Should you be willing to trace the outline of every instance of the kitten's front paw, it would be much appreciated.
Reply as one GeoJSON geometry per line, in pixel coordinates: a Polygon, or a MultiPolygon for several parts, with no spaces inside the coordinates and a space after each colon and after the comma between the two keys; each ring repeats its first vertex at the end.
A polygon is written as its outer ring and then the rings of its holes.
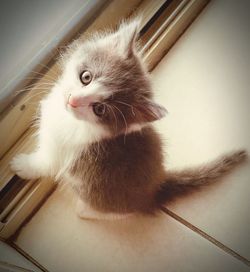
{"type": "Polygon", "coordinates": [[[10,163],[10,167],[13,172],[14,172],[20,177],[24,179],[36,179],[40,177],[40,176],[35,168],[32,164],[32,155],[26,154],[20,154],[16,156],[15,156],[10,163]]]}

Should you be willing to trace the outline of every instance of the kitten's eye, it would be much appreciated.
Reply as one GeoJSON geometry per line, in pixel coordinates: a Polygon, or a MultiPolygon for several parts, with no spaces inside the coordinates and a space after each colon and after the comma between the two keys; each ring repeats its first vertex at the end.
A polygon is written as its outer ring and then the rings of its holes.
{"type": "Polygon", "coordinates": [[[106,110],[106,105],[101,103],[94,103],[92,107],[93,107],[93,111],[95,114],[96,115],[99,117],[103,116],[105,114],[106,110]]]}
{"type": "Polygon", "coordinates": [[[81,81],[84,85],[88,85],[92,80],[92,74],[88,71],[87,70],[83,71],[80,75],[80,79],[81,81]]]}

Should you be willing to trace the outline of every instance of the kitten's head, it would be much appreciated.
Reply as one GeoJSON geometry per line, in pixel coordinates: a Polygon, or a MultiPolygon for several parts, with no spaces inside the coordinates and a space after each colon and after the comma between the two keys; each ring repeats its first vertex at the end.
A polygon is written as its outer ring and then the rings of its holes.
{"type": "Polygon", "coordinates": [[[64,96],[65,104],[66,109],[78,119],[87,121],[98,126],[102,126],[113,135],[127,133],[140,126],[161,118],[165,115],[166,111],[163,107],[153,102],[151,86],[146,69],[145,69],[136,45],[136,40],[138,33],[139,20],[134,20],[129,22],[125,22],[120,25],[117,31],[113,32],[107,32],[95,35],[89,40],[83,42],[79,41],[74,42],[67,53],[64,58],[64,67],[62,76],[58,84],[64,96]]]}

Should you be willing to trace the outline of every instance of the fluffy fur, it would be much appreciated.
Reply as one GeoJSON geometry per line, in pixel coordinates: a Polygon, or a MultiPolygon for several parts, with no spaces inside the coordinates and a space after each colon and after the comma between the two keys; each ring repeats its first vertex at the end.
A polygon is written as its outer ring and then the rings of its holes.
{"type": "Polygon", "coordinates": [[[36,151],[30,155],[22,154],[15,157],[11,163],[11,168],[21,177],[27,179],[35,179],[45,175],[69,182],[79,198],[77,209],[79,216],[83,218],[94,218],[111,219],[124,217],[136,212],[145,213],[152,213],[159,210],[160,206],[175,196],[216,180],[236,165],[245,159],[246,155],[243,151],[229,155],[204,167],[169,174],[163,166],[163,155],[161,139],[150,124],[154,121],[164,117],[166,110],[154,102],[150,81],[135,42],[138,32],[139,20],[134,20],[120,25],[117,31],[104,33],[95,35],[87,41],[76,40],[69,48],[62,59],[63,67],[63,73],[49,94],[41,103],[39,128],[38,133],[38,145],[36,151]]]}

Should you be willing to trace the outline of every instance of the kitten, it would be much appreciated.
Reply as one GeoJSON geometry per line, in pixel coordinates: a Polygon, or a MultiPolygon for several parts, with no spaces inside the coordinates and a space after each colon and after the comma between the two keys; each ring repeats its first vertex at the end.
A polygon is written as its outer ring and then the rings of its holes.
{"type": "Polygon", "coordinates": [[[162,144],[160,137],[150,123],[165,117],[166,109],[154,102],[150,80],[136,44],[139,21],[135,20],[129,22],[123,22],[115,32],[107,32],[95,35],[86,41],[76,40],[69,48],[62,59],[63,65],[63,73],[46,98],[41,101],[38,137],[38,145],[35,152],[31,154],[20,154],[12,160],[11,167],[19,176],[25,179],[36,179],[43,176],[49,176],[69,182],[78,196],[77,212],[80,217],[85,218],[112,219],[125,217],[134,213],[152,214],[159,210],[161,206],[169,201],[174,197],[214,181],[246,158],[246,152],[240,151],[226,156],[206,166],[172,173],[167,171],[163,165],[163,157],[162,144]]]}

